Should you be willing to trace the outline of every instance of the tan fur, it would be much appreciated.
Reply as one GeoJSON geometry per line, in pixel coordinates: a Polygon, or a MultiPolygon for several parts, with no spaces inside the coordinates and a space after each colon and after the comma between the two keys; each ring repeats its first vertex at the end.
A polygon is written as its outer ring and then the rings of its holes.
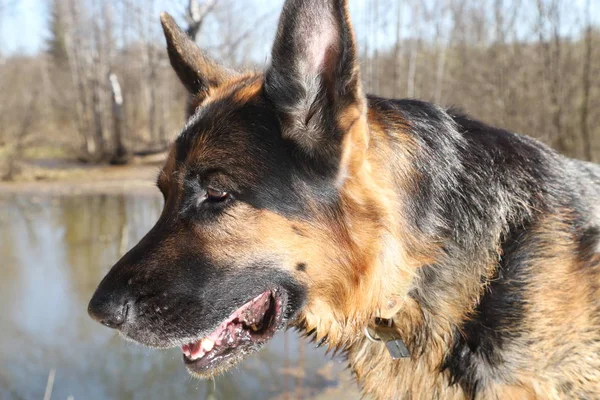
{"type": "MultiPolygon", "coordinates": [[[[251,277],[239,297],[255,290],[254,275],[265,274],[258,286],[271,295],[276,312],[263,314],[268,335],[288,321],[330,347],[344,352],[364,392],[378,399],[600,399],[600,259],[597,230],[582,206],[557,187],[559,158],[546,150],[535,153],[536,147],[514,147],[516,155],[504,153],[503,141],[519,141],[514,136],[497,134],[498,151],[482,151],[488,136],[477,136],[478,129],[461,135],[458,128],[470,130],[471,124],[432,107],[414,102],[390,102],[364,97],[346,0],[333,2],[289,0],[284,8],[271,68],[265,74],[234,75],[209,60],[166,13],[162,17],[171,63],[192,97],[193,115],[168,156],[157,182],[166,199],[162,217],[146,238],[113,267],[90,302],[89,311],[93,317],[148,345],[162,347],[197,341],[194,333],[211,327],[189,325],[188,333],[173,324],[173,318],[158,319],[161,308],[140,324],[150,301],[165,301],[160,296],[145,296],[148,286],[156,293],[183,282],[193,297],[199,291],[189,283],[192,277],[210,294],[244,286],[211,277],[238,269],[232,278],[251,277]],[[367,339],[365,329],[382,332],[375,317],[387,316],[410,352],[408,358],[392,359],[383,342],[367,339]],[[127,277],[126,286],[137,285],[134,308],[114,293],[127,277]],[[176,261],[175,279],[162,279],[172,259],[176,261]],[[124,321],[132,311],[137,313],[137,326],[124,321]],[[491,190],[482,187],[488,178],[497,181],[491,190]],[[531,163],[548,158],[539,172],[531,163]],[[512,186],[513,173],[523,179],[512,186]],[[534,152],[531,160],[519,152],[534,152]],[[499,201],[482,201],[496,195],[499,201]],[[230,192],[214,196],[214,190],[230,192]]],[[[241,350],[229,360],[214,359],[193,373],[208,377],[232,367],[248,353],[241,350]]],[[[240,300],[225,297],[223,309],[210,310],[208,316],[217,321],[240,300]]],[[[194,322],[200,322],[212,302],[198,299],[194,322]]]]}
{"type": "MultiPolygon", "coordinates": [[[[236,263],[241,269],[272,255],[265,249],[276,249],[277,263],[290,271],[309,288],[308,302],[296,324],[307,331],[316,330],[316,341],[325,338],[329,348],[347,350],[349,361],[363,390],[378,399],[466,399],[460,385],[452,385],[448,371],[441,372],[439,368],[453,341],[453,328],[470,315],[483,290],[477,282],[458,291],[453,298],[441,304],[439,313],[434,320],[407,294],[415,283],[415,272],[422,266],[433,263],[439,257],[439,244],[424,242],[405,225],[399,212],[404,196],[410,196],[418,185],[419,177],[410,165],[415,145],[404,131],[404,121],[398,121],[397,139],[404,142],[404,153],[398,154],[385,147],[374,149],[372,143],[381,143],[384,132],[378,115],[359,103],[341,112],[338,123],[347,133],[343,146],[341,172],[338,181],[340,186],[344,213],[340,220],[305,221],[289,219],[268,210],[257,210],[243,204],[236,205],[218,221],[221,229],[196,232],[207,254],[217,262],[236,263]],[[402,303],[393,321],[409,347],[414,346],[414,332],[427,331],[429,341],[408,359],[392,360],[383,343],[373,343],[365,338],[363,331],[381,311],[387,308],[390,298],[402,303]],[[392,161],[406,186],[401,190],[390,183],[394,181],[386,165],[392,161]],[[306,264],[306,271],[295,271],[295,265],[306,264]]],[[[524,353],[506,351],[514,358],[507,360],[514,372],[505,372],[505,382],[490,383],[477,399],[526,399],[569,398],[570,394],[585,397],[588,393],[575,386],[565,389],[565,382],[583,381],[600,393],[600,347],[589,299],[598,297],[597,282],[587,285],[585,273],[578,266],[574,238],[565,233],[566,214],[546,217],[536,234],[546,238],[548,246],[540,253],[539,263],[531,266],[533,281],[528,299],[526,327],[529,333],[511,345],[527,349],[524,353]]],[[[211,90],[203,105],[229,97],[237,103],[248,101],[260,93],[262,80],[249,75],[211,90]]],[[[159,185],[168,187],[174,160],[172,153],[159,179],[159,185]]],[[[199,141],[190,157],[197,160],[208,156],[209,147],[199,141]]],[[[496,261],[490,260],[490,272],[496,261]]]]}

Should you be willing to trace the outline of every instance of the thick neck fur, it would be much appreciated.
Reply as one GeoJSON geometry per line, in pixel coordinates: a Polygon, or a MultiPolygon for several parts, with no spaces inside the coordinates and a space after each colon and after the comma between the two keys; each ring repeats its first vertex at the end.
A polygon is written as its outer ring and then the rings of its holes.
{"type": "MultiPolygon", "coordinates": [[[[523,169],[518,157],[503,159],[504,155],[491,153],[485,138],[470,137],[461,132],[451,116],[435,106],[418,102],[392,102],[371,98],[368,105],[378,113],[369,113],[370,138],[369,151],[362,171],[345,185],[345,200],[355,212],[345,218],[352,220],[362,213],[372,212],[375,202],[379,220],[372,226],[363,226],[362,235],[379,238],[378,254],[354,258],[361,263],[370,263],[375,277],[361,284],[356,296],[365,296],[360,301],[371,309],[362,308],[328,326],[304,322],[304,327],[319,338],[326,338],[329,347],[347,351],[349,361],[364,389],[380,398],[398,398],[398,393],[407,393],[407,398],[418,398],[426,392],[428,397],[461,398],[465,396],[464,388],[456,383],[447,368],[454,338],[473,314],[487,285],[493,280],[502,279],[497,274],[503,243],[513,228],[524,225],[531,217],[534,209],[544,206],[536,203],[535,194],[545,190],[536,186],[540,178],[523,169]],[[402,306],[393,321],[411,354],[411,358],[393,361],[382,343],[373,343],[365,338],[363,330],[386,305],[386,299],[400,299],[402,306]],[[393,194],[388,191],[389,182],[397,183],[393,194]],[[491,185],[493,190],[478,190],[491,185]],[[396,115],[385,120],[386,113],[396,115]]],[[[525,139],[518,139],[526,149],[513,151],[545,152],[525,139]]],[[[360,252],[362,238],[353,239],[354,248],[360,252]]],[[[364,264],[352,268],[366,269],[364,264]]]]}

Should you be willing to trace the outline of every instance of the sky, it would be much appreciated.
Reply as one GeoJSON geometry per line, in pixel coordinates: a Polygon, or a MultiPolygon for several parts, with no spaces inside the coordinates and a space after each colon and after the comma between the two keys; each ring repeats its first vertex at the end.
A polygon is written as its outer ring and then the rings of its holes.
{"type": "Polygon", "coordinates": [[[18,51],[28,53],[34,53],[42,47],[47,36],[46,29],[47,31],[48,0],[0,0],[0,50],[5,54],[10,54],[18,51]]]}
{"type": "MultiPolygon", "coordinates": [[[[50,0],[0,0],[0,53],[7,55],[17,53],[33,54],[43,49],[48,36],[48,16],[50,0]]],[[[372,4],[374,0],[351,0],[351,9],[357,28],[357,34],[360,38],[360,19],[365,17],[367,8],[372,4]]],[[[156,3],[158,24],[158,9],[170,11],[176,14],[183,4],[181,1],[158,0],[156,3]]],[[[264,10],[252,10],[258,15],[280,7],[282,0],[259,0],[255,2],[264,10]]],[[[600,25],[600,0],[591,0],[592,18],[595,24],[600,25]]],[[[382,27],[380,40],[375,42],[385,45],[392,35],[385,31],[386,27],[382,27]]],[[[574,0],[571,4],[582,11],[586,0],[574,0]]],[[[404,32],[410,31],[410,25],[404,32]]],[[[568,3],[572,0],[564,0],[568,3]]],[[[394,0],[389,2],[394,4],[394,0]]],[[[238,0],[242,2],[246,0],[238,0]]]]}
{"type": "MultiPolygon", "coordinates": [[[[33,54],[43,49],[49,36],[48,25],[51,0],[0,0],[0,53],[7,55],[18,53],[33,54]]],[[[154,0],[157,27],[159,23],[159,13],[166,10],[175,16],[182,16],[183,7],[186,2],[182,0],[154,0]]],[[[278,7],[282,4],[282,0],[259,0],[254,2],[265,10],[255,10],[257,14],[262,15],[263,11],[278,7]]],[[[116,4],[124,0],[114,0],[116,4]]]]}
{"type": "MultiPolygon", "coordinates": [[[[44,49],[45,44],[49,36],[48,25],[51,0],[0,0],[0,51],[4,54],[12,54],[16,52],[28,54],[33,54],[44,49]]],[[[173,11],[174,6],[181,7],[181,3],[167,0],[159,0],[156,5],[162,10],[173,11]]],[[[158,10],[157,10],[156,21],[158,25],[158,10]]],[[[115,0],[116,3],[122,0],[115,0]]]]}

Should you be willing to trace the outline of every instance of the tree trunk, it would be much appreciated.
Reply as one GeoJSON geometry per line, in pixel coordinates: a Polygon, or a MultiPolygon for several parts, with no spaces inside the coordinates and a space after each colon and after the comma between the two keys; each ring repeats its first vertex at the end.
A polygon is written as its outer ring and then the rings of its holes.
{"type": "Polygon", "coordinates": [[[22,159],[24,147],[24,141],[26,136],[30,134],[32,126],[36,118],[38,110],[39,89],[35,89],[30,98],[28,106],[26,108],[26,112],[21,123],[16,139],[16,143],[14,148],[8,157],[7,164],[7,170],[2,179],[9,181],[13,180],[18,171],[17,163],[22,159]]]}
{"type": "Polygon", "coordinates": [[[393,96],[397,97],[401,96],[401,81],[400,77],[401,63],[401,40],[402,18],[402,1],[397,1],[396,32],[396,42],[394,50],[394,60],[393,77],[394,85],[393,96]]]}
{"type": "Polygon", "coordinates": [[[116,164],[120,165],[125,164],[129,161],[130,155],[123,142],[124,124],[123,99],[121,87],[118,78],[114,73],[110,73],[108,78],[111,90],[112,108],[113,132],[114,148],[114,152],[110,160],[110,164],[116,164]]]}
{"type": "Polygon", "coordinates": [[[583,65],[583,74],[582,79],[583,97],[581,107],[581,122],[580,120],[583,149],[583,153],[586,160],[591,161],[593,160],[592,149],[592,142],[588,124],[589,104],[591,81],[591,67],[592,45],[592,26],[590,14],[591,10],[590,4],[590,0],[587,0],[585,9],[586,19],[585,49],[583,65]]]}
{"type": "Polygon", "coordinates": [[[197,0],[189,0],[188,2],[187,13],[186,17],[188,22],[188,26],[186,30],[187,35],[195,42],[201,29],[206,16],[216,7],[217,1],[215,0],[210,0],[201,5],[197,0]]]}
{"type": "Polygon", "coordinates": [[[414,3],[412,9],[413,7],[413,23],[415,26],[415,34],[411,39],[411,45],[410,52],[408,69],[407,90],[407,98],[414,98],[416,95],[416,88],[415,84],[417,67],[418,45],[418,42],[421,34],[420,29],[420,10],[419,3],[414,3]]]}
{"type": "Polygon", "coordinates": [[[101,83],[98,77],[99,71],[95,71],[94,75],[92,79],[92,108],[94,128],[93,129],[93,139],[95,146],[95,150],[92,156],[95,161],[100,161],[104,156],[105,145],[104,140],[104,131],[102,113],[102,96],[101,92],[102,90],[101,83]]]}

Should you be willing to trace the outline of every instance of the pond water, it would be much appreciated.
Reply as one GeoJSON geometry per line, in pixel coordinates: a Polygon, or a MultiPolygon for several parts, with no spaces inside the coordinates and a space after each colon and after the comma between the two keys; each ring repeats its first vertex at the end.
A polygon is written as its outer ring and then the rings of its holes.
{"type": "Polygon", "coordinates": [[[359,398],[356,387],[342,361],[333,359],[300,338],[292,331],[280,334],[260,353],[249,358],[232,372],[210,381],[192,379],[185,370],[180,349],[161,351],[151,350],[123,341],[111,330],[91,320],[86,313],[87,304],[97,285],[113,263],[142,237],[158,218],[163,201],[158,197],[144,194],[133,195],[73,196],[49,196],[13,195],[0,197],[0,399],[43,399],[46,391],[54,399],[310,399],[359,398]]]}

